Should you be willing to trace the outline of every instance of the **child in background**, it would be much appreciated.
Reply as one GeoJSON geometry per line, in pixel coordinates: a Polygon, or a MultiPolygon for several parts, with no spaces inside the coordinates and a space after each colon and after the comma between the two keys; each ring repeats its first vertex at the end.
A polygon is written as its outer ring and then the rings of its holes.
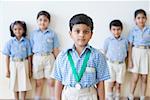
{"type": "Polygon", "coordinates": [[[108,64],[111,77],[108,81],[108,92],[107,99],[110,100],[120,100],[121,85],[123,82],[126,70],[126,67],[125,60],[127,56],[128,44],[128,43],[127,39],[122,36],[121,33],[122,35],[123,26],[121,21],[119,20],[112,20],[110,24],[110,28],[111,36],[106,39],[104,43],[104,53],[105,53],[108,60],[108,64]],[[115,86],[115,94],[113,97],[113,92],[115,86]],[[113,98],[114,97],[116,98],[113,98]]]}
{"type": "Polygon", "coordinates": [[[32,74],[31,63],[31,54],[32,56],[31,50],[31,46],[29,41],[26,37],[26,32],[27,30],[25,22],[21,21],[16,21],[10,25],[10,31],[11,35],[13,38],[8,41],[3,51],[3,54],[6,55],[6,77],[9,78],[10,78],[10,89],[14,91],[14,95],[16,100],[19,100],[19,92],[21,92],[21,98],[22,100],[26,100],[26,91],[31,90],[31,84],[29,78],[32,74]]]}
{"type": "Polygon", "coordinates": [[[50,76],[53,66],[54,61],[57,56],[59,52],[59,48],[58,50],[59,44],[58,39],[56,34],[49,28],[48,27],[50,23],[50,14],[46,11],[40,11],[37,16],[37,21],[39,28],[31,33],[30,42],[31,40],[32,52],[34,53],[33,58],[33,77],[36,81],[36,87],[35,100],[37,100],[41,99],[42,92],[44,83],[44,78],[46,78],[48,82],[48,84],[50,88],[50,100],[54,100],[54,80],[50,78],[50,76]]]}
{"type": "Polygon", "coordinates": [[[92,19],[88,16],[84,14],[78,14],[73,16],[70,20],[69,27],[70,25],[70,33],[69,31],[70,36],[74,42],[74,45],[66,50],[61,52],[57,57],[54,69],[52,73],[52,78],[56,79],[55,90],[55,94],[56,100],[105,100],[104,80],[109,79],[109,72],[105,58],[102,53],[88,44],[88,43],[92,36],[93,32],[93,23],[92,19]],[[94,88],[96,84],[97,88],[94,88]]]}
{"type": "Polygon", "coordinates": [[[128,63],[129,71],[132,72],[131,85],[129,99],[132,100],[134,99],[134,95],[135,89],[139,78],[140,76],[141,82],[141,93],[140,100],[144,100],[145,98],[147,83],[147,76],[149,72],[150,64],[150,31],[150,26],[146,26],[147,17],[146,13],[143,9],[139,9],[135,11],[134,18],[136,26],[130,31],[128,39],[129,41],[129,50],[128,63]]]}

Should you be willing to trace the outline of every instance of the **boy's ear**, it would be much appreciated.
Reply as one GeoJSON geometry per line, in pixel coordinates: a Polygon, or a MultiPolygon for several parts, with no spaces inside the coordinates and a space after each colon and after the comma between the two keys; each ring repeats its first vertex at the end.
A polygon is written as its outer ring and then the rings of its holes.
{"type": "Polygon", "coordinates": [[[72,32],[70,30],[69,32],[70,36],[72,32]]]}

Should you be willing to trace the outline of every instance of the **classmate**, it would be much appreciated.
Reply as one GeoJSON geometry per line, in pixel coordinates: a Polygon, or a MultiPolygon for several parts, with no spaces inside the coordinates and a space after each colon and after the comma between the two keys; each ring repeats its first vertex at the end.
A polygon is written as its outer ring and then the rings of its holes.
{"type": "Polygon", "coordinates": [[[70,20],[69,24],[70,28],[70,33],[69,31],[70,36],[74,42],[74,45],[70,48],[61,52],[56,60],[55,66],[51,76],[55,79],[56,79],[55,90],[55,96],[56,100],[97,100],[99,97],[99,100],[105,100],[105,96],[104,81],[105,80],[109,78],[109,72],[106,61],[102,53],[88,44],[88,43],[92,36],[93,32],[93,23],[92,19],[88,16],[84,14],[75,14],[70,20]],[[95,86],[96,84],[97,88],[95,86]]]}
{"type": "Polygon", "coordinates": [[[104,53],[105,53],[108,60],[108,64],[111,78],[108,81],[108,92],[107,99],[110,100],[119,100],[120,97],[121,85],[123,82],[126,70],[126,67],[125,60],[127,56],[128,44],[128,43],[127,39],[122,36],[121,33],[122,35],[123,26],[121,21],[119,20],[114,20],[110,22],[110,28],[111,36],[106,39],[104,43],[104,53]],[[113,92],[115,86],[115,94],[113,97],[113,92]],[[113,98],[114,97],[116,98],[113,98]]]}
{"type": "Polygon", "coordinates": [[[10,33],[12,38],[8,41],[3,51],[3,54],[6,55],[6,77],[9,78],[10,78],[10,88],[13,92],[14,90],[14,95],[16,100],[19,100],[19,92],[21,92],[21,96],[22,100],[25,100],[26,98],[26,91],[31,90],[31,84],[29,78],[30,76],[31,78],[31,71],[32,73],[31,64],[31,54],[32,56],[31,50],[31,46],[29,41],[26,37],[26,32],[27,30],[25,22],[21,21],[16,21],[10,25],[10,33]]]}
{"type": "Polygon", "coordinates": [[[134,15],[134,19],[136,26],[130,31],[128,39],[129,41],[129,52],[128,63],[129,71],[132,72],[131,85],[129,99],[132,100],[134,99],[134,95],[135,89],[139,78],[140,76],[141,82],[141,93],[140,100],[144,100],[146,92],[147,80],[148,70],[150,67],[150,59],[149,61],[150,55],[150,26],[146,26],[147,16],[146,17],[146,13],[143,9],[139,9],[135,11],[134,15]]]}
{"type": "Polygon", "coordinates": [[[38,26],[39,28],[31,33],[31,38],[30,38],[32,49],[33,54],[34,52],[33,59],[33,77],[36,81],[36,88],[35,99],[37,100],[41,99],[42,92],[44,83],[44,78],[46,78],[48,82],[48,84],[50,88],[50,99],[53,100],[54,100],[54,80],[50,78],[50,76],[53,66],[54,61],[59,52],[59,48],[58,50],[59,44],[57,36],[54,31],[49,28],[48,27],[50,23],[50,14],[46,11],[40,11],[37,16],[37,20],[38,26]]]}

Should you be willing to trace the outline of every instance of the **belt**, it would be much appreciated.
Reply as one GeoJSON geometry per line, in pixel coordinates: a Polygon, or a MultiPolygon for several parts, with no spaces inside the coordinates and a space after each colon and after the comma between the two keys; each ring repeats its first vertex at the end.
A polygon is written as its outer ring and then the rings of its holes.
{"type": "Polygon", "coordinates": [[[28,59],[26,58],[12,58],[12,61],[17,62],[22,62],[28,59]]]}
{"type": "Polygon", "coordinates": [[[35,55],[42,56],[47,56],[51,54],[50,52],[42,52],[40,53],[35,53],[35,55]]]}
{"type": "Polygon", "coordinates": [[[111,63],[116,64],[121,64],[125,62],[123,61],[117,61],[107,60],[111,63]]]}
{"type": "Polygon", "coordinates": [[[150,46],[137,45],[134,46],[134,47],[142,49],[150,49],[150,46]]]}

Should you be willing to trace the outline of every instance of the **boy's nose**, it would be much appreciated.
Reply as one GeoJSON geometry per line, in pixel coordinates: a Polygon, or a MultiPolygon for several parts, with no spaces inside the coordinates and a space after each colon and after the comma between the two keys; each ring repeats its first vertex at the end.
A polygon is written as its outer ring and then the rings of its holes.
{"type": "Polygon", "coordinates": [[[84,32],[80,32],[79,34],[80,36],[84,36],[84,32]]]}

